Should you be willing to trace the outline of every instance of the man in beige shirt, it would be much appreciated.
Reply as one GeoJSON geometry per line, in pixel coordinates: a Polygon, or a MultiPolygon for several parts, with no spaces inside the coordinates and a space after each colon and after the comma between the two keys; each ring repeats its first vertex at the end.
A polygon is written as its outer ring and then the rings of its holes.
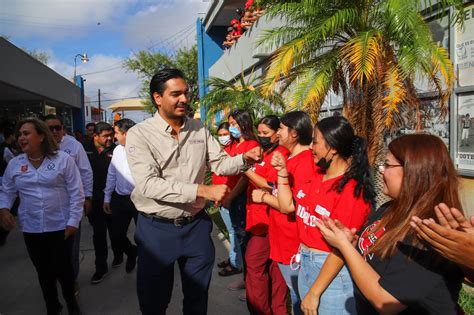
{"type": "Polygon", "coordinates": [[[261,151],[259,147],[245,153],[231,158],[221,148],[218,142],[200,122],[186,117],[188,97],[188,88],[182,72],[176,69],[164,69],[155,74],[150,83],[150,95],[158,110],[154,117],[136,125],[128,131],[126,149],[128,162],[136,185],[131,197],[140,214],[135,237],[138,247],[137,290],[140,307],[143,314],[165,314],[170,300],[173,286],[174,264],[177,260],[181,273],[184,298],[183,314],[207,314],[208,291],[215,255],[210,233],[212,229],[212,221],[202,210],[206,199],[220,202],[229,191],[227,185],[203,185],[206,169],[221,175],[233,175],[245,170],[248,164],[260,159],[261,151]]]}

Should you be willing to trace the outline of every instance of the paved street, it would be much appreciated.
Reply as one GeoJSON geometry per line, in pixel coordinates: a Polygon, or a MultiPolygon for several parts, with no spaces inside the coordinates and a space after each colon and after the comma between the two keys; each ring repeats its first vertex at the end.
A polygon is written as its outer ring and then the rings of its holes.
{"type": "MultiPolygon", "coordinates": [[[[94,271],[94,255],[92,243],[92,230],[87,220],[83,220],[82,226],[81,253],[81,269],[79,277],[79,283],[81,288],[79,300],[84,314],[139,314],[138,303],[136,292],[136,272],[129,274],[125,273],[124,265],[116,269],[109,269],[109,273],[102,283],[92,286],[89,281],[94,271]]],[[[6,246],[0,248],[0,315],[21,315],[46,314],[45,308],[35,270],[27,254],[22,234],[16,230],[10,233],[6,246]]],[[[209,294],[209,314],[247,314],[247,309],[245,303],[238,300],[238,296],[241,291],[235,293],[225,288],[229,283],[237,280],[240,275],[224,278],[217,276],[217,266],[214,273],[209,294]]],[[[182,297],[179,273],[176,267],[175,272],[175,285],[172,300],[168,309],[168,314],[181,314],[181,307],[182,297]]],[[[227,252],[223,243],[218,238],[216,226],[213,232],[213,237],[216,250],[216,262],[226,258],[227,252]]],[[[129,232],[130,236],[134,235],[132,227],[129,232]]],[[[111,263],[111,254],[109,250],[109,263],[111,263]]]]}

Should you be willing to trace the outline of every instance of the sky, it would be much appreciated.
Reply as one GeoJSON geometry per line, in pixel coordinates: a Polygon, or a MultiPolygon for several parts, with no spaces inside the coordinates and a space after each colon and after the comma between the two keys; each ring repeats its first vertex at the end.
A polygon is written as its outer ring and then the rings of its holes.
{"type": "Polygon", "coordinates": [[[77,58],[77,74],[83,75],[85,81],[85,91],[91,102],[97,102],[97,91],[101,88],[101,100],[110,100],[137,96],[142,83],[142,79],[136,73],[130,72],[122,67],[123,60],[132,56],[140,50],[151,50],[171,53],[179,48],[192,45],[196,39],[195,25],[197,17],[203,17],[210,3],[208,0],[40,0],[0,0],[0,34],[17,46],[29,50],[34,50],[47,53],[49,57],[48,66],[68,79],[72,78],[74,73],[74,59],[77,54],[87,53],[90,61],[84,64],[77,58]]]}

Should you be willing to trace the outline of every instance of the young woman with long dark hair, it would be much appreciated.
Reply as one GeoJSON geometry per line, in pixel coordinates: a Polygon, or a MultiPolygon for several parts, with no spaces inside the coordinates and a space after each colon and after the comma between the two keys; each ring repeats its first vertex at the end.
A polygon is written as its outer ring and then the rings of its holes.
{"type": "MultiPolygon", "coordinates": [[[[222,204],[226,209],[230,209],[230,217],[241,252],[240,257],[243,257],[246,245],[245,221],[246,209],[245,211],[246,197],[246,191],[248,182],[246,177],[241,175],[233,176],[231,180],[237,182],[227,197],[223,200],[222,204]]],[[[234,110],[228,115],[229,128],[229,132],[236,142],[229,152],[231,156],[242,154],[254,148],[259,146],[254,132],[252,119],[249,113],[244,110],[234,110]]],[[[240,262],[236,262],[237,266],[230,265],[219,271],[219,276],[228,276],[242,272],[244,263],[242,259],[240,262]]],[[[236,288],[239,287],[237,283],[236,288]]]]}
{"type": "MultiPolygon", "coordinates": [[[[270,217],[270,256],[272,260],[277,262],[281,272],[289,289],[292,302],[293,310],[294,314],[302,314],[300,308],[300,296],[298,292],[298,271],[291,267],[290,263],[292,257],[298,249],[300,243],[297,234],[297,227],[294,213],[286,211],[285,207],[281,207],[279,200],[275,195],[279,195],[279,191],[280,187],[275,187],[272,195],[265,190],[259,189],[253,191],[252,196],[253,201],[267,204],[280,211],[272,211],[270,217]]],[[[290,155],[287,160],[288,180],[287,188],[289,188],[291,193],[296,197],[301,186],[307,183],[312,177],[315,171],[312,153],[310,149],[310,145],[312,140],[312,124],[308,114],[301,111],[296,111],[285,114],[280,120],[280,129],[278,130],[279,144],[290,151],[290,155]]],[[[278,156],[284,161],[284,156],[279,152],[275,152],[272,157],[278,156]]]]}
{"type": "MultiPolygon", "coordinates": [[[[230,265],[234,268],[240,268],[241,262],[242,260],[240,248],[236,239],[236,235],[230,218],[230,214],[228,209],[221,205],[219,208],[220,214],[227,229],[230,245],[229,257],[223,261],[218,263],[218,268],[225,268],[230,265]]],[[[231,153],[236,143],[229,130],[230,126],[228,122],[222,122],[217,129],[217,134],[219,142],[227,153],[231,153]]],[[[223,176],[212,173],[212,184],[215,185],[223,184],[227,185],[229,189],[233,189],[236,183],[235,176],[223,176]]]]}
{"type": "Polygon", "coordinates": [[[317,169],[310,181],[300,187],[296,195],[288,188],[288,180],[289,172],[283,159],[275,154],[271,164],[278,170],[278,197],[281,210],[296,213],[298,236],[301,244],[295,258],[300,264],[298,279],[298,289],[302,299],[301,308],[306,314],[355,314],[352,282],[347,268],[343,267],[342,259],[334,253],[331,246],[325,241],[315,223],[315,219],[327,216],[337,219],[351,227],[358,229],[364,224],[369,213],[374,194],[367,157],[367,147],[365,141],[361,138],[356,136],[352,127],[346,119],[340,116],[326,118],[318,122],[314,129],[312,148],[317,169]]]}
{"type": "Polygon", "coordinates": [[[266,314],[287,315],[286,298],[288,290],[284,279],[281,274],[277,262],[271,260],[269,239],[276,237],[271,233],[270,218],[270,213],[278,210],[273,209],[266,204],[253,202],[251,198],[252,191],[257,188],[261,188],[271,192],[273,186],[277,179],[277,174],[270,162],[274,153],[279,152],[285,156],[289,156],[289,151],[278,143],[278,137],[277,133],[280,126],[280,121],[276,116],[270,115],[261,119],[258,124],[258,139],[263,151],[263,160],[244,174],[250,179],[247,190],[246,219],[246,231],[250,235],[245,256],[247,270],[246,277],[246,287],[247,303],[250,314],[266,314]]]}
{"type": "Polygon", "coordinates": [[[342,253],[356,285],[355,297],[358,314],[448,314],[457,314],[457,301],[462,282],[463,275],[458,266],[444,258],[418,237],[410,225],[411,217],[436,220],[435,206],[442,202],[462,210],[458,192],[458,176],[446,147],[442,140],[436,136],[425,134],[403,135],[392,141],[389,145],[385,162],[378,167],[384,178],[384,193],[393,199],[371,214],[367,223],[361,230],[356,247],[352,244],[354,230],[345,227],[341,223],[328,219],[316,222],[325,239],[342,253]]]}

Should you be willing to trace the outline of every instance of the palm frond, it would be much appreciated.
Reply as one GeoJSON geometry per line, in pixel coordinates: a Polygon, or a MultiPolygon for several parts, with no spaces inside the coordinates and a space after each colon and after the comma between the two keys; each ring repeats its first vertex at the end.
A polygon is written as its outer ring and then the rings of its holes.
{"type": "Polygon", "coordinates": [[[374,80],[376,60],[380,59],[382,50],[380,43],[382,39],[381,34],[373,29],[367,32],[363,32],[358,36],[349,41],[341,50],[341,58],[346,60],[352,67],[350,82],[358,81],[362,82],[364,79],[370,81],[374,80]]]}

